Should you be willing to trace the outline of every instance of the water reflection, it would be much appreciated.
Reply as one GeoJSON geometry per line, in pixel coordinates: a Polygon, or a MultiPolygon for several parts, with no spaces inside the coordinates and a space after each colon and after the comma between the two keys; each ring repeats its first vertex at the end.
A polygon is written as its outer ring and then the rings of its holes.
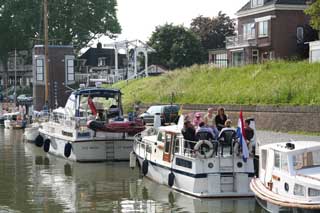
{"type": "Polygon", "coordinates": [[[22,142],[22,131],[10,131],[0,129],[0,170],[1,174],[0,179],[0,212],[80,212],[185,212],[260,212],[260,209],[253,198],[245,199],[222,199],[218,200],[210,199],[197,199],[192,197],[175,191],[165,186],[160,185],[140,176],[139,169],[131,170],[128,166],[128,162],[106,163],[81,163],[72,162],[44,153],[42,149],[28,143],[22,142]]]}

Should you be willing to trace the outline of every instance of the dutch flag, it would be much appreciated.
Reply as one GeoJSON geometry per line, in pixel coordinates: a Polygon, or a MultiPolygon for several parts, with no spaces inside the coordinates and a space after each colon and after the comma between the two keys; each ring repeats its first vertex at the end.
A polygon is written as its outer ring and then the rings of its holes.
{"type": "Polygon", "coordinates": [[[245,138],[246,138],[244,129],[244,125],[242,111],[240,111],[240,116],[238,122],[237,132],[237,136],[239,139],[240,145],[242,148],[243,157],[243,161],[246,162],[249,156],[249,153],[245,138]]]}

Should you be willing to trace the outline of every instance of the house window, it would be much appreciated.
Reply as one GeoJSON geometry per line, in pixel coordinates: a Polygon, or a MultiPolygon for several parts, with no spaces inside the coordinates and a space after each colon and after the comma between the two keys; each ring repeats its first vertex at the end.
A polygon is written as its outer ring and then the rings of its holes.
{"type": "Polygon", "coordinates": [[[244,40],[253,39],[255,38],[255,24],[253,23],[247,23],[249,24],[244,24],[243,27],[243,36],[244,38],[243,37],[244,40]]]}
{"type": "Polygon", "coordinates": [[[36,80],[39,81],[43,81],[44,79],[44,59],[36,59],[36,80]]]}
{"type": "Polygon", "coordinates": [[[106,66],[106,57],[101,57],[99,58],[98,59],[98,66],[106,66]]]}
{"type": "Polygon", "coordinates": [[[262,6],[264,2],[264,0],[251,0],[251,6],[252,8],[260,6],[262,6]]]}
{"type": "Polygon", "coordinates": [[[66,81],[69,82],[73,82],[75,80],[74,65],[74,56],[65,56],[65,61],[66,77],[66,81]]]}
{"type": "Polygon", "coordinates": [[[268,21],[261,21],[263,22],[259,22],[259,37],[264,37],[268,36],[268,21]]]}
{"type": "Polygon", "coordinates": [[[252,51],[252,62],[253,64],[257,64],[259,61],[259,50],[255,49],[253,50],[252,51]]]}
{"type": "Polygon", "coordinates": [[[304,41],[304,31],[303,27],[297,27],[297,42],[298,44],[302,44],[304,41]]]}

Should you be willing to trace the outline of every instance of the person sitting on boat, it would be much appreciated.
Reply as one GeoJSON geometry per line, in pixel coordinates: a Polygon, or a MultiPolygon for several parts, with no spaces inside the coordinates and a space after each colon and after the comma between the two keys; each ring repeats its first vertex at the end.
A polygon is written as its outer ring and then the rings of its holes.
{"type": "Polygon", "coordinates": [[[215,116],[215,120],[216,126],[219,132],[220,130],[221,132],[222,128],[226,127],[224,125],[227,119],[227,116],[226,115],[223,107],[219,107],[217,111],[217,115],[215,116]]]}
{"type": "Polygon", "coordinates": [[[217,140],[219,138],[217,138],[219,134],[219,132],[216,126],[215,119],[215,115],[213,113],[214,109],[212,108],[208,108],[207,114],[204,117],[204,121],[206,126],[212,129],[216,137],[215,139],[217,140]]]}
{"type": "Polygon", "coordinates": [[[244,125],[244,129],[246,138],[245,138],[246,140],[249,152],[250,153],[252,153],[253,149],[253,144],[252,140],[254,136],[254,131],[250,126],[250,120],[248,119],[246,119],[244,125]]]}
{"type": "Polygon", "coordinates": [[[193,120],[193,124],[195,128],[199,127],[199,125],[202,121],[203,123],[201,116],[201,115],[198,111],[197,114],[196,112],[193,120]]]}
{"type": "Polygon", "coordinates": [[[215,137],[215,135],[212,129],[207,127],[204,122],[200,122],[199,127],[197,129],[196,138],[199,140],[208,140],[213,141],[215,137]]]}
{"type": "Polygon", "coordinates": [[[227,119],[225,123],[225,127],[221,129],[220,133],[219,134],[218,138],[221,148],[221,156],[223,156],[223,149],[225,145],[230,146],[230,155],[232,155],[233,151],[233,146],[235,145],[237,136],[236,131],[235,129],[231,127],[232,121],[229,119],[227,119]]]}
{"type": "Polygon", "coordinates": [[[195,145],[194,141],[196,141],[195,132],[196,132],[194,127],[189,120],[187,120],[184,122],[184,126],[182,130],[181,131],[183,136],[186,141],[185,140],[184,146],[185,148],[190,150],[193,149],[194,145],[195,145]]]}
{"type": "Polygon", "coordinates": [[[99,121],[106,121],[104,114],[104,111],[101,109],[99,109],[97,113],[96,120],[99,121]]]}

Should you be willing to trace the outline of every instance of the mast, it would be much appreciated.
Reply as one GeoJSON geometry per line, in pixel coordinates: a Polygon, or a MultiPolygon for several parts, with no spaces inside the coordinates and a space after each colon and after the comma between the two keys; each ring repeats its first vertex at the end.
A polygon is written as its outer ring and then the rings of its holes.
{"type": "Polygon", "coordinates": [[[48,104],[49,92],[49,71],[48,54],[48,4],[47,0],[44,0],[44,42],[45,60],[45,104],[48,104]]]}

